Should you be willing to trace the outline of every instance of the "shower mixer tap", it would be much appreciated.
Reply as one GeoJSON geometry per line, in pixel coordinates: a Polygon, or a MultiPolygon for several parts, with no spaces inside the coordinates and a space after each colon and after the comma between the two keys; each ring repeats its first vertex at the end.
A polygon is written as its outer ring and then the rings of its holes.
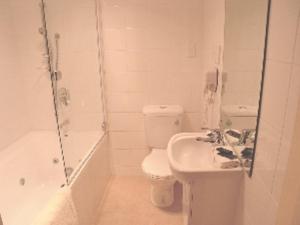
{"type": "Polygon", "coordinates": [[[63,104],[64,106],[68,106],[69,105],[71,100],[70,95],[70,93],[68,89],[63,87],[62,89],[61,87],[58,91],[58,96],[59,102],[63,104]]]}
{"type": "Polygon", "coordinates": [[[70,124],[70,120],[68,119],[64,119],[66,120],[62,121],[62,123],[60,123],[59,127],[64,137],[68,137],[69,128],[70,124]]]}

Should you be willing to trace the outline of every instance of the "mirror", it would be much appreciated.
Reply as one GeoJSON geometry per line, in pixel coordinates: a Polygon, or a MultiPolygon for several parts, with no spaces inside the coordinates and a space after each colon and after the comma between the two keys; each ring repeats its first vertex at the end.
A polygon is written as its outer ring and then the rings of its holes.
{"type": "Polygon", "coordinates": [[[266,29],[268,22],[268,8],[269,4],[268,0],[226,0],[226,9],[224,44],[224,52],[222,84],[222,92],[221,119],[220,124],[228,142],[235,151],[241,160],[244,167],[251,177],[251,174],[255,152],[257,125],[259,114],[259,108],[264,67],[266,29]]]}

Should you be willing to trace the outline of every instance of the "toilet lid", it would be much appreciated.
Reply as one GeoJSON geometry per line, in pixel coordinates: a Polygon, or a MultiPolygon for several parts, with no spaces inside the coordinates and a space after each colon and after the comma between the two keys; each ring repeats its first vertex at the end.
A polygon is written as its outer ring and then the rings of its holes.
{"type": "Polygon", "coordinates": [[[170,169],[168,161],[167,152],[166,150],[158,149],[153,149],[151,153],[145,158],[142,164],[142,167],[145,173],[152,176],[165,177],[173,176],[172,175],[172,173],[170,169]]]}

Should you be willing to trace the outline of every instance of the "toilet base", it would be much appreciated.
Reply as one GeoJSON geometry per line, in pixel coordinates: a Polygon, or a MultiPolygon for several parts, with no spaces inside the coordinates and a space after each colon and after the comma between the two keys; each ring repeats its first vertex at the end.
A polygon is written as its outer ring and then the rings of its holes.
{"type": "Polygon", "coordinates": [[[156,207],[162,207],[160,208],[168,207],[172,205],[174,201],[174,188],[175,180],[160,180],[158,181],[151,181],[151,191],[150,195],[151,201],[156,207]]]}

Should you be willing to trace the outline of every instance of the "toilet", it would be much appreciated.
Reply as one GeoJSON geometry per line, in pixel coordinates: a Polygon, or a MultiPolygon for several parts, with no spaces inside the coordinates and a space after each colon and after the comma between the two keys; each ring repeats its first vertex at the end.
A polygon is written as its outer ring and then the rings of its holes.
{"type": "Polygon", "coordinates": [[[181,106],[173,105],[150,105],[143,108],[144,119],[146,139],[147,144],[150,150],[150,152],[145,158],[142,163],[142,169],[150,181],[151,185],[151,202],[158,207],[167,207],[173,204],[174,198],[174,189],[175,179],[169,167],[167,153],[166,149],[169,141],[172,136],[181,131],[182,123],[183,108],[181,106]]]}

